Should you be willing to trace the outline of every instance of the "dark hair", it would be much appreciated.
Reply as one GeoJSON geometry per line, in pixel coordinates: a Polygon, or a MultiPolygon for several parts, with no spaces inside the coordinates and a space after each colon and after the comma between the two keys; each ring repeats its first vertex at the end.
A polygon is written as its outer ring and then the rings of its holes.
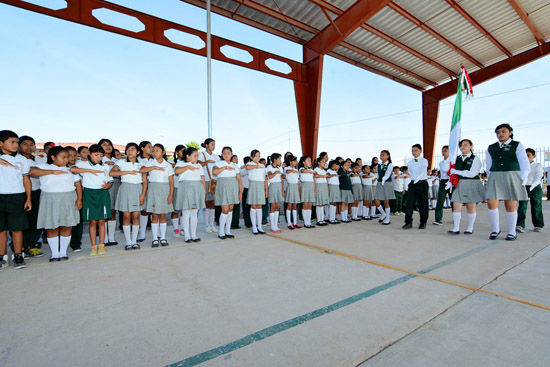
{"type": "Polygon", "coordinates": [[[87,149],[89,148],[86,146],[79,146],[77,150],[79,154],[80,153],[82,152],[82,150],[87,149]]]}
{"type": "Polygon", "coordinates": [[[68,151],[75,151],[75,152],[77,151],[76,148],[75,148],[72,146],[65,146],[65,149],[68,151]]]}
{"type": "Polygon", "coordinates": [[[340,165],[342,161],[343,161],[345,160],[341,157],[339,156],[334,159],[339,162],[340,162],[340,165]]]}
{"type": "Polygon", "coordinates": [[[374,156],[371,160],[371,165],[373,161],[374,163],[374,160],[378,160],[379,158],[375,156],[375,158],[374,156]]]}
{"type": "Polygon", "coordinates": [[[223,155],[223,150],[224,152],[227,148],[231,153],[233,153],[232,150],[232,148],[228,146],[224,146],[221,151],[223,155]]]}
{"type": "Polygon", "coordinates": [[[251,161],[251,157],[249,156],[245,156],[243,159],[243,161],[245,165],[251,161]]]}
{"type": "Polygon", "coordinates": [[[505,123],[498,125],[495,129],[495,134],[499,129],[503,128],[507,128],[510,132],[511,134],[510,136],[513,140],[513,129],[510,124],[506,123],[505,123]]]}
{"type": "Polygon", "coordinates": [[[130,147],[134,147],[139,153],[139,148],[138,144],[134,143],[135,142],[131,142],[127,144],[125,148],[124,153],[127,154],[127,152],[130,147]]]}
{"type": "MultiPolygon", "coordinates": [[[[178,152],[181,150],[187,148],[183,145],[181,144],[179,144],[175,147],[174,154],[174,163],[177,163],[178,159],[178,152]]],[[[183,156],[185,157],[185,152],[184,150],[183,156]]]]}
{"type": "Polygon", "coordinates": [[[143,155],[143,149],[149,144],[151,144],[151,142],[147,141],[142,141],[141,143],[140,141],[138,148],[139,152],[139,156],[140,158],[144,158],[143,155]]]}
{"type": "Polygon", "coordinates": [[[442,150],[445,149],[449,149],[449,146],[448,145],[444,145],[442,148],[442,150]]]}
{"type": "Polygon", "coordinates": [[[421,145],[417,143],[418,144],[414,144],[412,147],[412,149],[417,148],[421,151],[422,151],[422,147],[421,145]]]}
{"type": "Polygon", "coordinates": [[[100,153],[105,154],[104,148],[100,146],[102,145],[96,144],[92,144],[89,148],[90,154],[93,153],[100,153]]]}
{"type": "Polygon", "coordinates": [[[187,147],[189,148],[186,148],[183,154],[183,158],[184,162],[188,162],[188,160],[187,158],[193,154],[193,153],[197,151],[197,149],[192,147],[187,147]]]}
{"type": "Polygon", "coordinates": [[[46,148],[44,147],[49,146],[55,145],[55,143],[50,141],[47,142],[43,144],[45,145],[42,147],[46,148]]]}
{"type": "Polygon", "coordinates": [[[386,153],[387,153],[389,157],[388,158],[388,162],[391,163],[392,163],[391,156],[390,152],[387,150],[383,150],[382,149],[381,154],[385,152],[386,153]]]}
{"type": "Polygon", "coordinates": [[[304,165],[305,161],[309,158],[312,158],[309,156],[302,156],[299,161],[298,166],[298,168],[302,168],[306,167],[304,165]]]}
{"type": "Polygon", "coordinates": [[[393,167],[393,170],[397,170],[395,169],[400,170],[401,170],[401,167],[396,165],[396,166],[393,167]]]}
{"type": "Polygon", "coordinates": [[[68,150],[65,148],[61,146],[54,146],[48,151],[47,156],[47,164],[52,164],[53,162],[52,156],[53,157],[55,157],[62,152],[67,152],[68,154],[68,150]]]}
{"type": "Polygon", "coordinates": [[[527,148],[526,151],[526,153],[530,153],[534,156],[536,156],[536,153],[534,149],[532,148],[527,148]]]}
{"type": "Polygon", "coordinates": [[[34,145],[35,144],[35,140],[31,137],[26,135],[19,137],[19,144],[20,144],[24,141],[32,141],[34,145]]]}
{"type": "Polygon", "coordinates": [[[351,164],[351,167],[352,169],[356,167],[359,167],[359,164],[354,162],[351,164]]]}
{"type": "Polygon", "coordinates": [[[14,132],[10,130],[1,130],[0,133],[0,142],[4,142],[9,139],[12,138],[18,138],[18,135],[14,132]]]}
{"type": "Polygon", "coordinates": [[[404,171],[408,169],[408,167],[406,166],[401,166],[400,169],[402,171],[404,171]]]}
{"type": "Polygon", "coordinates": [[[360,159],[362,162],[362,158],[359,157],[355,159],[355,163],[357,163],[360,159]]]}
{"type": "Polygon", "coordinates": [[[121,153],[120,152],[120,150],[116,148],[112,151],[115,152],[121,153]]]}
{"type": "MultiPolygon", "coordinates": [[[[100,145],[100,146],[105,142],[107,142],[110,146],[111,144],[111,152],[108,157],[110,160],[114,154],[114,146],[111,140],[106,138],[103,138],[99,140],[98,145],[100,145]]],[[[105,153],[106,155],[108,154],[106,153],[105,153]]]]}
{"type": "Polygon", "coordinates": [[[267,165],[272,165],[273,163],[276,159],[281,158],[281,154],[277,153],[274,153],[269,156],[267,161],[267,165]]]}
{"type": "Polygon", "coordinates": [[[297,161],[297,157],[291,154],[287,156],[286,155],[285,164],[288,168],[289,167],[291,162],[296,161],[297,161]]]}
{"type": "Polygon", "coordinates": [[[253,150],[252,150],[250,154],[250,158],[254,157],[255,155],[260,153],[260,151],[256,149],[255,149],[253,150]]]}
{"type": "Polygon", "coordinates": [[[152,147],[157,147],[161,148],[161,149],[163,152],[163,159],[166,160],[167,158],[166,152],[164,146],[162,144],[158,143],[157,143],[152,147]]]}
{"type": "Polygon", "coordinates": [[[201,145],[201,147],[206,148],[208,144],[209,145],[211,142],[215,141],[215,140],[211,138],[207,138],[201,145]]]}
{"type": "Polygon", "coordinates": [[[370,166],[368,165],[363,165],[361,168],[362,171],[366,170],[364,169],[368,167],[370,170],[370,166]]]}
{"type": "Polygon", "coordinates": [[[339,166],[340,164],[340,162],[336,159],[332,160],[329,163],[329,164],[328,168],[332,169],[332,166],[335,164],[339,166]]]}
{"type": "Polygon", "coordinates": [[[261,160],[266,161],[266,159],[264,158],[260,158],[259,162],[263,161],[261,160]]]}
{"type": "Polygon", "coordinates": [[[289,151],[284,154],[285,162],[286,160],[286,159],[289,155],[293,155],[292,152],[289,151]]]}
{"type": "Polygon", "coordinates": [[[460,139],[459,146],[465,141],[467,142],[472,146],[473,146],[473,142],[469,139],[462,139],[461,141],[460,139]]]}
{"type": "Polygon", "coordinates": [[[321,152],[318,157],[317,159],[320,161],[323,157],[327,155],[327,152],[321,152]]]}
{"type": "Polygon", "coordinates": [[[371,164],[370,167],[371,171],[372,170],[377,168],[377,165],[375,164],[371,164]]]}

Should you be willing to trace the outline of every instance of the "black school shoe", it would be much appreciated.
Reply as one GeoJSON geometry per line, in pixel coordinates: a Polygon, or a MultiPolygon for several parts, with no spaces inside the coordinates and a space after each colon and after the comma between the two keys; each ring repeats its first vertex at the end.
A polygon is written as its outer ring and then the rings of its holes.
{"type": "Polygon", "coordinates": [[[230,239],[236,238],[235,237],[235,236],[231,234],[227,234],[226,233],[225,238],[230,239]]]}
{"type": "Polygon", "coordinates": [[[507,237],[506,235],[505,240],[510,241],[515,241],[517,239],[517,235],[507,234],[507,237]]]}
{"type": "Polygon", "coordinates": [[[169,246],[169,244],[167,240],[165,239],[161,239],[160,242],[161,246],[164,247],[169,246]]]}
{"type": "Polygon", "coordinates": [[[222,240],[225,240],[226,238],[225,234],[224,236],[222,236],[218,235],[218,238],[222,240]]]}
{"type": "Polygon", "coordinates": [[[14,255],[14,268],[17,269],[21,269],[26,267],[26,263],[25,262],[22,254],[20,253],[14,255]]]}
{"type": "Polygon", "coordinates": [[[412,224],[411,223],[407,223],[403,225],[402,228],[402,229],[406,229],[407,230],[412,228],[412,224]]]}
{"type": "Polygon", "coordinates": [[[191,240],[194,242],[199,242],[202,240],[200,238],[196,238],[191,240]]]}
{"type": "Polygon", "coordinates": [[[460,233],[460,231],[456,231],[456,232],[452,230],[448,230],[448,232],[446,233],[454,235],[459,235],[460,233]]]}
{"type": "Polygon", "coordinates": [[[105,243],[106,248],[107,247],[110,246],[114,246],[118,245],[118,242],[114,241],[116,242],[109,242],[105,243]]]}
{"type": "Polygon", "coordinates": [[[464,231],[463,233],[467,235],[471,235],[475,232],[473,230],[471,231],[464,231]]]}
{"type": "Polygon", "coordinates": [[[495,240],[501,232],[500,230],[497,234],[497,232],[492,232],[490,235],[489,239],[491,240],[495,240]]]}
{"type": "Polygon", "coordinates": [[[421,229],[426,229],[426,224],[424,223],[422,224],[420,224],[418,228],[421,229]]]}
{"type": "Polygon", "coordinates": [[[159,240],[156,240],[152,241],[152,248],[156,248],[159,247],[159,240]]]}
{"type": "Polygon", "coordinates": [[[186,243],[190,243],[194,241],[192,239],[188,239],[183,241],[186,243]]]}

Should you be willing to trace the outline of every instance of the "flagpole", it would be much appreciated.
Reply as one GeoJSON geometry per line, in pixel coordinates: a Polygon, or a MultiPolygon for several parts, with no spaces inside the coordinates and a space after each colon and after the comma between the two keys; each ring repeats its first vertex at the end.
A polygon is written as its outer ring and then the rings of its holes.
{"type": "Polygon", "coordinates": [[[211,0],[207,0],[206,4],[207,16],[207,35],[206,39],[207,53],[207,104],[208,126],[208,137],[212,139],[212,91],[211,68],[211,0]]]}

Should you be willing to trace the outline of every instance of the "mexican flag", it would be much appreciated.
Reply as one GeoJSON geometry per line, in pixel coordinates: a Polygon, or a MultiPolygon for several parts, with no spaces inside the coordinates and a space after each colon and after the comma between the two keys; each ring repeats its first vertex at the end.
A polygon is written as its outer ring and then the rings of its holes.
{"type": "MultiPolygon", "coordinates": [[[[457,93],[453,112],[449,142],[449,156],[451,160],[451,165],[450,169],[454,168],[457,157],[459,153],[459,143],[461,139],[461,124],[462,102],[462,93],[466,93],[467,98],[473,95],[472,83],[468,74],[465,68],[461,65],[461,70],[458,81],[457,93]]],[[[458,183],[458,176],[449,174],[450,178],[449,182],[454,188],[458,183]]]]}

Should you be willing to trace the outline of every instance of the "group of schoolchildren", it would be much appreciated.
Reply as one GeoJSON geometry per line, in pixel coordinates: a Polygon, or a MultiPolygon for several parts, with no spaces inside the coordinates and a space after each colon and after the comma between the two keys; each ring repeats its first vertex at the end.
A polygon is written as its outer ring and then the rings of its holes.
{"type": "Polygon", "coordinates": [[[393,167],[389,150],[384,150],[366,166],[359,157],[354,161],[338,157],[330,161],[326,151],[316,157],[272,154],[265,160],[255,148],[240,167],[232,149],[226,145],[217,156],[215,141],[209,138],[202,145],[203,151],[181,145],[176,146],[173,160],[168,161],[164,145],[147,142],[126,144],[123,158],[108,138],[88,147],[64,147],[49,143],[45,144],[46,159],[34,157],[35,143],[31,136],[19,137],[9,129],[0,132],[0,268],[8,266],[7,247],[9,230],[15,268],[25,268],[24,253],[31,257],[41,257],[40,242],[43,231],[51,251],[50,261],[66,260],[69,245],[75,253],[81,251],[82,223],[88,221],[92,256],[105,254],[107,246],[116,245],[117,215],[125,238],[125,250],[139,249],[149,223],[152,231],[152,247],[167,246],[167,219],[171,219],[175,237],[183,236],[186,243],[201,241],[197,234],[198,213],[202,209],[206,233],[217,233],[220,239],[234,238],[231,229],[238,228],[239,209],[243,211],[244,222],[254,235],[266,234],[262,227],[268,210],[270,233],[280,233],[279,214],[282,208],[288,230],[300,229],[299,216],[305,228],[376,219],[383,225],[391,225],[391,213],[405,216],[404,230],[412,228],[414,210],[419,212],[421,229],[425,230],[430,208],[435,210],[435,225],[442,225],[443,209],[452,205],[454,227],[448,233],[459,235],[463,204],[467,209],[468,225],[464,234],[473,234],[477,204],[487,202],[493,228],[489,239],[496,239],[500,233],[498,203],[504,200],[508,225],[506,240],[515,240],[518,232],[524,232],[527,204],[530,199],[533,223],[536,232],[542,231],[544,224],[542,213],[542,166],[534,162],[535,152],[514,140],[511,125],[503,124],[496,127],[498,142],[489,146],[487,153],[487,183],[485,189],[479,176],[483,163],[472,153],[473,143],[467,138],[460,142],[460,154],[452,167],[448,147],[443,148],[444,159],[437,170],[430,171],[419,144],[412,146],[413,159],[404,167],[393,167]]]}

